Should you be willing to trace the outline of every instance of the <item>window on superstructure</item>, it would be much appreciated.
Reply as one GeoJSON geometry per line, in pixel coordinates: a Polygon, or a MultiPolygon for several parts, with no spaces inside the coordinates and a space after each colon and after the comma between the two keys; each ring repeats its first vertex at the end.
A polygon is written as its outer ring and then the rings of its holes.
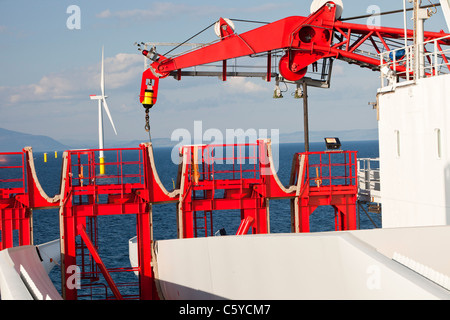
{"type": "Polygon", "coordinates": [[[439,129],[435,129],[436,137],[436,144],[437,158],[440,159],[441,159],[442,155],[442,139],[441,130],[439,129]]]}
{"type": "Polygon", "coordinates": [[[399,130],[395,130],[396,147],[396,156],[399,157],[400,157],[401,153],[400,146],[400,134],[399,130]]]}

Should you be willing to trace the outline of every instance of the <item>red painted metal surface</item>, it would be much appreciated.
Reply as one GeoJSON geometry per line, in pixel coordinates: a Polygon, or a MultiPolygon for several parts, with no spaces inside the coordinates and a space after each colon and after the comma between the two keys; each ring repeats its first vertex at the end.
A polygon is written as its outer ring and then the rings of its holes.
{"type": "Polygon", "coordinates": [[[0,250],[13,247],[14,245],[14,230],[19,230],[19,234],[20,243],[24,245],[29,245],[31,241],[30,226],[30,212],[26,205],[16,199],[17,197],[26,193],[25,156],[23,153],[0,153],[0,161],[0,215],[1,220],[0,227],[1,235],[0,250]]]}
{"type": "MultiPolygon", "coordinates": [[[[62,191],[61,217],[62,221],[61,247],[63,259],[62,264],[62,270],[67,270],[70,266],[77,265],[83,267],[83,258],[80,263],[81,248],[77,246],[76,236],[81,235],[91,255],[100,267],[101,271],[114,294],[116,298],[121,298],[120,291],[110,276],[109,271],[100,260],[95,234],[97,229],[93,222],[98,216],[132,214],[136,215],[136,230],[138,246],[138,262],[140,298],[146,300],[157,299],[155,284],[151,264],[152,255],[151,216],[151,201],[156,203],[169,201],[168,196],[160,196],[162,193],[157,186],[149,156],[149,145],[142,145],[138,149],[126,149],[104,150],[107,161],[105,165],[106,175],[99,175],[99,167],[98,150],[69,151],[64,154],[64,184],[62,191]],[[90,236],[85,232],[86,228],[92,231],[90,236]]],[[[71,274],[64,271],[64,279],[63,294],[65,299],[73,300],[77,299],[78,289],[68,285],[71,274]]],[[[130,268],[122,268],[123,272],[131,272],[130,268]]]]}
{"type": "Polygon", "coordinates": [[[243,235],[247,234],[250,228],[253,224],[254,223],[254,219],[250,216],[249,216],[242,220],[241,225],[240,225],[236,234],[237,235],[243,235]]]}
{"type": "MultiPolygon", "coordinates": [[[[268,232],[268,219],[267,202],[263,195],[257,189],[263,184],[260,172],[259,159],[259,144],[237,144],[233,145],[182,146],[183,164],[183,173],[180,192],[179,214],[180,218],[179,233],[179,238],[192,238],[198,236],[196,224],[197,216],[200,212],[208,213],[213,211],[240,210],[241,214],[241,220],[251,217],[254,221],[251,232],[261,234],[268,232]]],[[[207,230],[212,228],[213,220],[209,219],[210,227],[205,226],[204,236],[208,235],[207,230]]]]}
{"type": "MultiPolygon", "coordinates": [[[[292,213],[293,232],[309,232],[310,215],[320,206],[331,206],[335,209],[336,223],[336,230],[356,230],[357,172],[356,151],[313,152],[298,154],[291,175],[291,185],[287,187],[281,186],[273,170],[270,144],[266,141],[260,140],[255,144],[231,145],[187,146],[182,148],[184,159],[184,173],[181,185],[181,198],[178,206],[179,222],[179,238],[190,238],[198,236],[196,215],[202,212],[233,210],[241,210],[241,223],[237,234],[244,234],[245,227],[251,225],[252,234],[263,234],[269,232],[269,209],[267,204],[269,199],[289,199],[293,200],[292,213]]],[[[211,217],[208,221],[212,230],[213,221],[211,217]]],[[[203,235],[208,236],[207,231],[203,235]]]]}
{"type": "MultiPolygon", "coordinates": [[[[391,40],[404,39],[405,33],[402,28],[376,27],[367,25],[347,23],[335,19],[335,6],[330,2],[314,13],[307,17],[296,16],[288,17],[241,34],[230,31],[223,18],[218,21],[223,28],[220,41],[172,58],[159,56],[143,74],[141,86],[141,104],[148,84],[152,82],[156,103],[159,79],[167,77],[171,72],[205,64],[222,61],[226,64],[226,60],[240,57],[273,52],[279,50],[286,50],[285,56],[280,60],[279,68],[281,76],[290,81],[298,81],[304,77],[309,66],[324,58],[336,58],[378,71],[380,64],[380,59],[376,56],[382,52],[395,49],[391,40]]],[[[425,32],[425,41],[442,38],[447,35],[443,32],[425,32]]],[[[407,70],[401,63],[397,63],[391,67],[400,74],[406,75],[407,70]]],[[[439,46],[450,45],[448,38],[437,42],[439,46]]],[[[407,35],[410,40],[413,36],[413,30],[408,30],[407,35]]],[[[144,49],[143,54],[149,57],[153,56],[144,49]]],[[[445,54],[441,53],[442,58],[446,59],[445,54]]],[[[222,80],[226,80],[225,72],[222,80]]],[[[269,58],[268,68],[271,66],[269,58]]],[[[269,71],[268,81],[271,77],[269,71]]],[[[413,71],[408,71],[411,76],[413,71]]]]}
{"type": "Polygon", "coordinates": [[[329,152],[310,152],[299,154],[297,158],[298,165],[294,168],[304,171],[299,175],[297,170],[294,176],[302,178],[296,184],[300,183],[299,194],[293,202],[293,232],[310,232],[310,215],[320,206],[332,206],[335,210],[335,231],[350,230],[354,230],[357,228],[356,213],[357,191],[358,193],[357,178],[357,153],[354,151],[331,151],[329,152]]]}
{"type": "Polygon", "coordinates": [[[334,206],[336,214],[336,230],[350,230],[356,228],[356,152],[347,151],[295,154],[289,187],[281,185],[274,168],[270,140],[259,140],[252,144],[185,146],[181,148],[182,160],[177,178],[178,184],[176,191],[169,192],[163,187],[156,171],[151,144],[143,144],[134,149],[105,149],[105,175],[100,174],[99,150],[66,151],[63,155],[61,194],[51,200],[60,199],[55,204],[41,194],[39,182],[27,177],[36,177],[33,164],[27,169],[26,153],[2,154],[0,158],[7,156],[18,156],[18,165],[3,162],[0,170],[18,170],[18,176],[2,174],[0,191],[2,248],[14,246],[12,238],[13,230],[20,230],[20,245],[30,244],[32,237],[29,218],[29,204],[60,206],[61,269],[63,273],[63,298],[70,300],[89,297],[84,292],[103,285],[104,299],[109,299],[108,291],[112,291],[115,299],[129,299],[121,294],[120,285],[113,280],[112,273],[139,271],[139,299],[158,299],[152,266],[153,239],[152,234],[152,205],[171,202],[177,204],[179,238],[212,236],[214,232],[213,213],[225,214],[230,210],[240,210],[240,220],[235,235],[270,233],[269,199],[290,199],[293,203],[291,215],[294,232],[309,232],[309,217],[318,206],[334,206]],[[138,257],[138,267],[134,269],[129,267],[109,268],[105,265],[98,239],[98,217],[109,215],[135,215],[138,257]],[[80,269],[81,287],[73,286],[73,265],[80,269]],[[7,188],[4,183],[15,183],[7,188]],[[107,283],[100,282],[102,276],[107,283]]]}
{"type": "Polygon", "coordinates": [[[32,148],[25,148],[22,152],[8,153],[0,153],[0,229],[1,235],[0,250],[6,249],[19,245],[33,245],[32,232],[32,209],[39,209],[58,206],[59,202],[57,197],[51,199],[44,194],[37,179],[34,169],[34,162],[32,148]]]}
{"type": "Polygon", "coordinates": [[[102,273],[111,289],[114,295],[117,300],[124,300],[120,292],[107,269],[91,240],[90,236],[86,232],[85,227],[81,224],[77,226],[77,228],[80,235],[87,247],[94,260],[100,268],[102,273]]]}

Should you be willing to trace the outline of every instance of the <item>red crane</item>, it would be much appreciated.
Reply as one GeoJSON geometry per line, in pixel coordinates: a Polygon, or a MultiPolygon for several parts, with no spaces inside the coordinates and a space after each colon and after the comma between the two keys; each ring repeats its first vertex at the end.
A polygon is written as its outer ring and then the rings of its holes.
{"type": "MultiPolygon", "coordinates": [[[[143,74],[141,86],[140,101],[148,109],[157,102],[159,79],[169,76],[174,70],[179,72],[183,69],[215,62],[223,61],[223,79],[226,80],[226,61],[229,59],[268,53],[267,74],[268,81],[272,77],[270,53],[282,50],[284,54],[279,63],[279,74],[288,81],[300,81],[305,75],[309,66],[324,58],[330,58],[342,60],[375,70],[380,70],[380,58],[376,55],[391,50],[396,46],[394,42],[405,38],[405,30],[397,28],[379,27],[360,24],[347,23],[339,20],[336,16],[337,5],[330,1],[325,4],[318,10],[307,17],[296,16],[288,17],[238,35],[226,20],[221,17],[217,24],[220,35],[220,41],[175,57],[166,57],[158,54],[155,48],[141,52],[153,62],[143,74]],[[371,53],[361,50],[362,45],[371,47],[371,53]]],[[[450,38],[441,39],[449,34],[442,32],[424,32],[425,41],[438,39],[437,44],[443,58],[447,64],[447,59],[440,46],[445,45],[450,45],[450,38]]],[[[391,65],[391,69],[404,75],[414,73],[403,64],[399,62],[391,65]]],[[[406,30],[407,38],[413,38],[414,30],[406,30]]]]}

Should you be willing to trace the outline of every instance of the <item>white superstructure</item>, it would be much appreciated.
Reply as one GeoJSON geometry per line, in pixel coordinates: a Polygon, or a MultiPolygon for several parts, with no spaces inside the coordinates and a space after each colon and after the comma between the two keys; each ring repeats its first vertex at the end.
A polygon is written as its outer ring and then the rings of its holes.
{"type": "Polygon", "coordinates": [[[427,46],[427,52],[422,54],[424,46],[420,40],[418,45],[422,50],[415,50],[414,46],[399,49],[392,53],[382,54],[382,84],[378,94],[379,134],[380,158],[381,193],[384,228],[446,225],[450,224],[450,130],[450,98],[447,93],[450,86],[450,65],[446,57],[450,52],[442,51],[437,40],[423,43],[427,46]],[[394,64],[389,57],[396,56],[400,49],[406,55],[399,61],[414,73],[398,73],[391,69],[394,64]]]}
{"type": "Polygon", "coordinates": [[[379,128],[380,152],[381,192],[384,228],[416,226],[427,226],[446,225],[450,224],[450,133],[448,129],[450,125],[450,98],[445,94],[450,86],[450,74],[435,77],[418,79],[416,84],[396,88],[394,91],[380,94],[379,99],[379,111],[380,115],[379,128]]]}

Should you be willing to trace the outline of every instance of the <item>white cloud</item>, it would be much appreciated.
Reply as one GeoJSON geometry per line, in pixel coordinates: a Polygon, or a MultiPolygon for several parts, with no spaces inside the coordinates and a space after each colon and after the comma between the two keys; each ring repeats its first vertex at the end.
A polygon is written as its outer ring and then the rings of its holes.
{"type": "Polygon", "coordinates": [[[186,12],[191,11],[190,6],[163,2],[157,2],[159,3],[154,3],[150,9],[137,9],[127,10],[112,12],[108,9],[96,15],[98,19],[99,18],[109,18],[113,17],[121,19],[148,19],[172,15],[182,12],[186,12]]]}
{"type": "MultiPolygon", "coordinates": [[[[97,94],[100,90],[100,63],[93,65],[45,75],[37,83],[11,87],[0,87],[0,102],[11,105],[12,104],[34,101],[45,101],[64,100],[80,98],[88,94],[97,94]]],[[[125,54],[121,53],[113,57],[105,59],[105,77],[106,89],[118,89],[132,84],[140,75],[143,70],[142,57],[137,54],[125,54]]]]}
{"type": "Polygon", "coordinates": [[[266,4],[244,8],[234,8],[211,5],[195,6],[191,5],[177,4],[169,2],[155,2],[150,9],[136,9],[111,12],[110,9],[105,10],[96,15],[97,18],[112,18],[112,17],[129,20],[134,19],[140,20],[147,19],[151,19],[174,16],[180,14],[192,16],[220,16],[235,13],[270,12],[288,4],[266,4]]]}
{"type": "Polygon", "coordinates": [[[228,91],[236,93],[236,92],[243,93],[256,93],[265,91],[269,90],[265,86],[256,83],[250,80],[248,80],[244,78],[232,77],[234,78],[229,78],[225,84],[226,87],[228,91]]]}
{"type": "Polygon", "coordinates": [[[258,6],[251,7],[247,9],[244,10],[244,12],[264,12],[276,10],[281,8],[287,6],[287,4],[273,3],[268,3],[258,6]]]}
{"type": "Polygon", "coordinates": [[[99,18],[108,18],[112,16],[112,14],[110,10],[108,9],[96,15],[99,18]]]}
{"type": "MultiPolygon", "coordinates": [[[[109,88],[116,89],[124,87],[130,84],[135,84],[136,77],[140,78],[143,71],[143,56],[138,54],[126,54],[122,53],[115,56],[116,57],[109,58],[105,60],[105,80],[109,88]]],[[[97,83],[99,83],[99,74],[97,83]]]]}
{"type": "Polygon", "coordinates": [[[346,67],[348,67],[342,64],[344,63],[340,63],[339,59],[336,64],[336,62],[333,64],[333,69],[332,71],[334,76],[344,76],[346,73],[346,67]]]}

